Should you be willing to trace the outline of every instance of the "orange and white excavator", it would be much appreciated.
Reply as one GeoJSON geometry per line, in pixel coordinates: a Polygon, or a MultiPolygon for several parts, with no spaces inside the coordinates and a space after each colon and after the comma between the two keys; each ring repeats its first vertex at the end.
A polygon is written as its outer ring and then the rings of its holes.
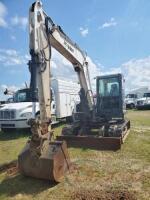
{"type": "Polygon", "coordinates": [[[96,78],[96,85],[97,91],[95,104],[92,92],[88,70],[87,56],[64,32],[61,27],[56,25],[43,9],[41,1],[37,1],[30,6],[29,15],[29,34],[30,44],[29,46],[31,58],[29,62],[29,67],[31,74],[31,82],[30,86],[32,91],[33,111],[33,118],[29,122],[31,126],[32,136],[28,141],[18,158],[18,165],[21,172],[22,173],[28,176],[56,181],[59,182],[64,174],[70,167],[70,162],[67,147],[67,145],[77,147],[100,149],[115,150],[119,149],[127,135],[130,125],[130,121],[124,119],[124,114],[123,110],[124,106],[123,101],[123,78],[121,74],[101,76],[96,78]],[[57,140],[52,139],[53,133],[51,126],[51,115],[50,72],[51,68],[50,64],[52,47],[65,57],[72,65],[78,77],[80,85],[80,103],[77,105],[74,124],[64,129],[61,136],[57,136],[57,140]],[[40,109],[40,118],[35,119],[35,102],[38,94],[40,109]]]}

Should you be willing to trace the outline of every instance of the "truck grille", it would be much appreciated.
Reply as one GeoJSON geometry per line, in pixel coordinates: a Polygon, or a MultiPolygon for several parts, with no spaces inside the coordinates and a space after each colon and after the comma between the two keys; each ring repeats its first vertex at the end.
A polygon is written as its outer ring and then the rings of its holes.
{"type": "Polygon", "coordinates": [[[0,111],[0,119],[15,119],[15,110],[2,110],[4,111],[0,111]]]}

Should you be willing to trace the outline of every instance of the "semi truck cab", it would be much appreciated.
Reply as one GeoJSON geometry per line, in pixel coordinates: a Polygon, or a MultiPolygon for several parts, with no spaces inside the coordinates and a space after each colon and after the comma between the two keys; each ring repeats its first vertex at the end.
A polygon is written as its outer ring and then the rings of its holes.
{"type": "Polygon", "coordinates": [[[125,100],[126,106],[127,108],[131,108],[132,109],[136,107],[138,97],[137,94],[132,93],[128,93],[130,94],[127,94],[125,100]]]}
{"type": "Polygon", "coordinates": [[[150,92],[146,92],[148,93],[144,93],[142,98],[138,99],[136,107],[138,109],[150,109],[150,92]]]}
{"type": "MultiPolygon", "coordinates": [[[[32,116],[32,105],[31,90],[28,88],[24,88],[26,89],[21,89],[15,92],[13,96],[13,102],[11,103],[4,104],[3,107],[0,108],[0,127],[4,132],[6,129],[13,128],[28,128],[30,127],[27,122],[32,116]]],[[[52,100],[51,104],[52,114],[55,115],[55,111],[56,107],[55,102],[54,92],[51,88],[52,100]]],[[[36,113],[38,116],[39,112],[39,105],[38,100],[37,98],[36,107],[36,113]]]]}
{"type": "MultiPolygon", "coordinates": [[[[67,80],[57,79],[59,78],[54,78],[52,79],[51,90],[51,112],[52,124],[58,123],[61,119],[66,119],[69,121],[73,120],[72,119],[72,113],[75,105],[79,100],[79,94],[78,94],[80,89],[79,85],[75,82],[67,80]]],[[[0,127],[4,132],[6,129],[13,128],[11,129],[18,128],[30,128],[30,127],[27,122],[31,117],[32,119],[32,98],[31,91],[29,88],[25,88],[19,90],[14,93],[13,94],[13,102],[4,104],[0,107],[0,127]]],[[[39,117],[40,111],[38,100],[38,98],[37,97],[36,108],[36,117],[39,117]]]]}

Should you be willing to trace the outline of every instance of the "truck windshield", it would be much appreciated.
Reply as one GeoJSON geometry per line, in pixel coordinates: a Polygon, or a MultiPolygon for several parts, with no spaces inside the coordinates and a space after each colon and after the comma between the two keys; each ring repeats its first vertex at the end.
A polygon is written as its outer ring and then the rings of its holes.
{"type": "Polygon", "coordinates": [[[107,79],[104,78],[99,80],[99,95],[103,97],[108,96],[119,96],[119,82],[118,78],[114,78],[116,77],[107,79]]]}
{"type": "Polygon", "coordinates": [[[136,94],[129,94],[125,97],[128,98],[137,98],[136,94]]]}
{"type": "Polygon", "coordinates": [[[15,93],[14,96],[14,102],[27,102],[27,92],[19,91],[15,93]]]}
{"type": "Polygon", "coordinates": [[[150,97],[150,93],[144,93],[143,97],[150,97]]]}
{"type": "MultiPolygon", "coordinates": [[[[28,87],[27,89],[23,89],[19,90],[14,94],[13,99],[14,102],[32,102],[32,98],[31,91],[28,87]]],[[[54,93],[52,89],[51,90],[51,101],[54,101],[54,93]]],[[[37,103],[38,101],[38,96],[37,98],[37,103]]]]}

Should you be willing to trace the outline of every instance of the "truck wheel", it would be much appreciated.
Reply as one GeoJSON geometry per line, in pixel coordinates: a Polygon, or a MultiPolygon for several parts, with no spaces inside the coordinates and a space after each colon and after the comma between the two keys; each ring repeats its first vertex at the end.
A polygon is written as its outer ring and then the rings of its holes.
{"type": "Polygon", "coordinates": [[[130,106],[131,109],[134,109],[135,107],[136,106],[132,103],[130,106]]]}
{"type": "Polygon", "coordinates": [[[7,133],[11,130],[6,128],[5,128],[1,128],[1,130],[3,133],[7,133]]]}

